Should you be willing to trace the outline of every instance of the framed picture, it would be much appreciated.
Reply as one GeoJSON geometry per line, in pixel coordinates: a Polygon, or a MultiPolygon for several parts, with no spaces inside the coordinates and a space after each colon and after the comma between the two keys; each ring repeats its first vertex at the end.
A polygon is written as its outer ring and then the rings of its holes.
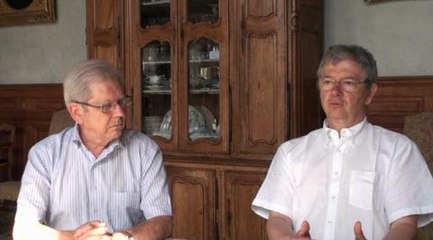
{"type": "Polygon", "coordinates": [[[408,1],[406,0],[365,0],[363,1],[367,4],[371,4],[382,3],[390,2],[394,1],[392,2],[399,1],[408,1]]]}
{"type": "Polygon", "coordinates": [[[0,0],[0,26],[7,26],[29,24],[39,23],[54,22],[55,20],[55,0],[0,0]]]}

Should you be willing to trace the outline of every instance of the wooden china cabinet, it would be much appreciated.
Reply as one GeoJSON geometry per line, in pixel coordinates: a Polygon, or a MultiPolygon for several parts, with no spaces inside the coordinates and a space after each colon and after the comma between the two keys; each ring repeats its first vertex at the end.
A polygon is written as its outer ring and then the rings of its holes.
{"type": "Polygon", "coordinates": [[[322,1],[317,0],[134,0],[87,0],[87,41],[89,58],[104,58],[111,62],[125,73],[125,93],[134,97],[134,104],[127,110],[129,127],[143,132],[152,137],[160,146],[163,151],[173,205],[174,219],[173,237],[191,239],[266,239],[265,221],[249,210],[251,203],[265,176],[273,155],[280,144],[287,140],[301,135],[320,126],[322,119],[316,88],[316,71],[321,54],[322,16],[322,1]]]}

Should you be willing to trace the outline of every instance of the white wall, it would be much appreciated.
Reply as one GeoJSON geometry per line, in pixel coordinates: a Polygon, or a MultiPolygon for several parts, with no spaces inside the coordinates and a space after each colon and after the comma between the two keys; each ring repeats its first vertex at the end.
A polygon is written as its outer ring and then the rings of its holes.
{"type": "MultiPolygon", "coordinates": [[[[384,76],[433,75],[433,0],[396,0],[379,4],[366,5],[363,0],[324,0],[324,25],[325,29],[324,43],[325,47],[338,43],[360,44],[370,50],[376,57],[379,67],[379,75],[384,76]]],[[[68,70],[76,62],[86,58],[85,31],[85,0],[56,0],[57,8],[57,19],[55,23],[8,27],[0,27],[0,84],[43,83],[60,83],[68,70]]]]}
{"type": "Polygon", "coordinates": [[[85,41],[85,0],[56,0],[56,22],[52,23],[36,24],[6,27],[0,27],[0,84],[46,83],[57,83],[62,82],[63,78],[73,64],[87,57],[85,41]]]}
{"type": "Polygon", "coordinates": [[[370,50],[375,56],[378,63],[379,75],[384,76],[429,75],[433,75],[433,0],[399,0],[389,1],[378,4],[365,4],[363,0],[324,0],[325,15],[324,32],[324,43],[326,48],[330,45],[339,43],[352,44],[359,44],[370,50]]]}

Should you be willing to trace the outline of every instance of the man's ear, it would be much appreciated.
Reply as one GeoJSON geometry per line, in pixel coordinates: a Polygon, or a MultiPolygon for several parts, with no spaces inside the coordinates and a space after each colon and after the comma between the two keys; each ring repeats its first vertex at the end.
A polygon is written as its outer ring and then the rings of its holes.
{"type": "Polygon", "coordinates": [[[77,124],[81,124],[82,120],[82,109],[80,105],[81,104],[75,103],[69,103],[67,107],[67,109],[71,117],[77,124]]]}
{"type": "Polygon", "coordinates": [[[372,101],[378,89],[378,85],[375,83],[374,82],[371,86],[370,90],[369,91],[368,95],[365,100],[365,105],[369,105],[372,101]]]}

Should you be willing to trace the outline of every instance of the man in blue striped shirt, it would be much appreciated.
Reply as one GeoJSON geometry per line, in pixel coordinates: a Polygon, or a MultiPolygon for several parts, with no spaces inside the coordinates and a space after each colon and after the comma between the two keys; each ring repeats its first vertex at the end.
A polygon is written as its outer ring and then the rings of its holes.
{"type": "Polygon", "coordinates": [[[14,228],[14,239],[162,239],[171,235],[172,229],[171,205],[161,151],[154,141],[142,133],[125,129],[125,106],[131,103],[131,99],[125,96],[121,85],[122,75],[109,64],[101,60],[87,60],[77,64],[67,76],[63,83],[65,103],[70,114],[76,123],[74,127],[68,128],[57,134],[52,135],[39,142],[29,150],[28,160],[23,176],[18,202],[14,228]]]}

